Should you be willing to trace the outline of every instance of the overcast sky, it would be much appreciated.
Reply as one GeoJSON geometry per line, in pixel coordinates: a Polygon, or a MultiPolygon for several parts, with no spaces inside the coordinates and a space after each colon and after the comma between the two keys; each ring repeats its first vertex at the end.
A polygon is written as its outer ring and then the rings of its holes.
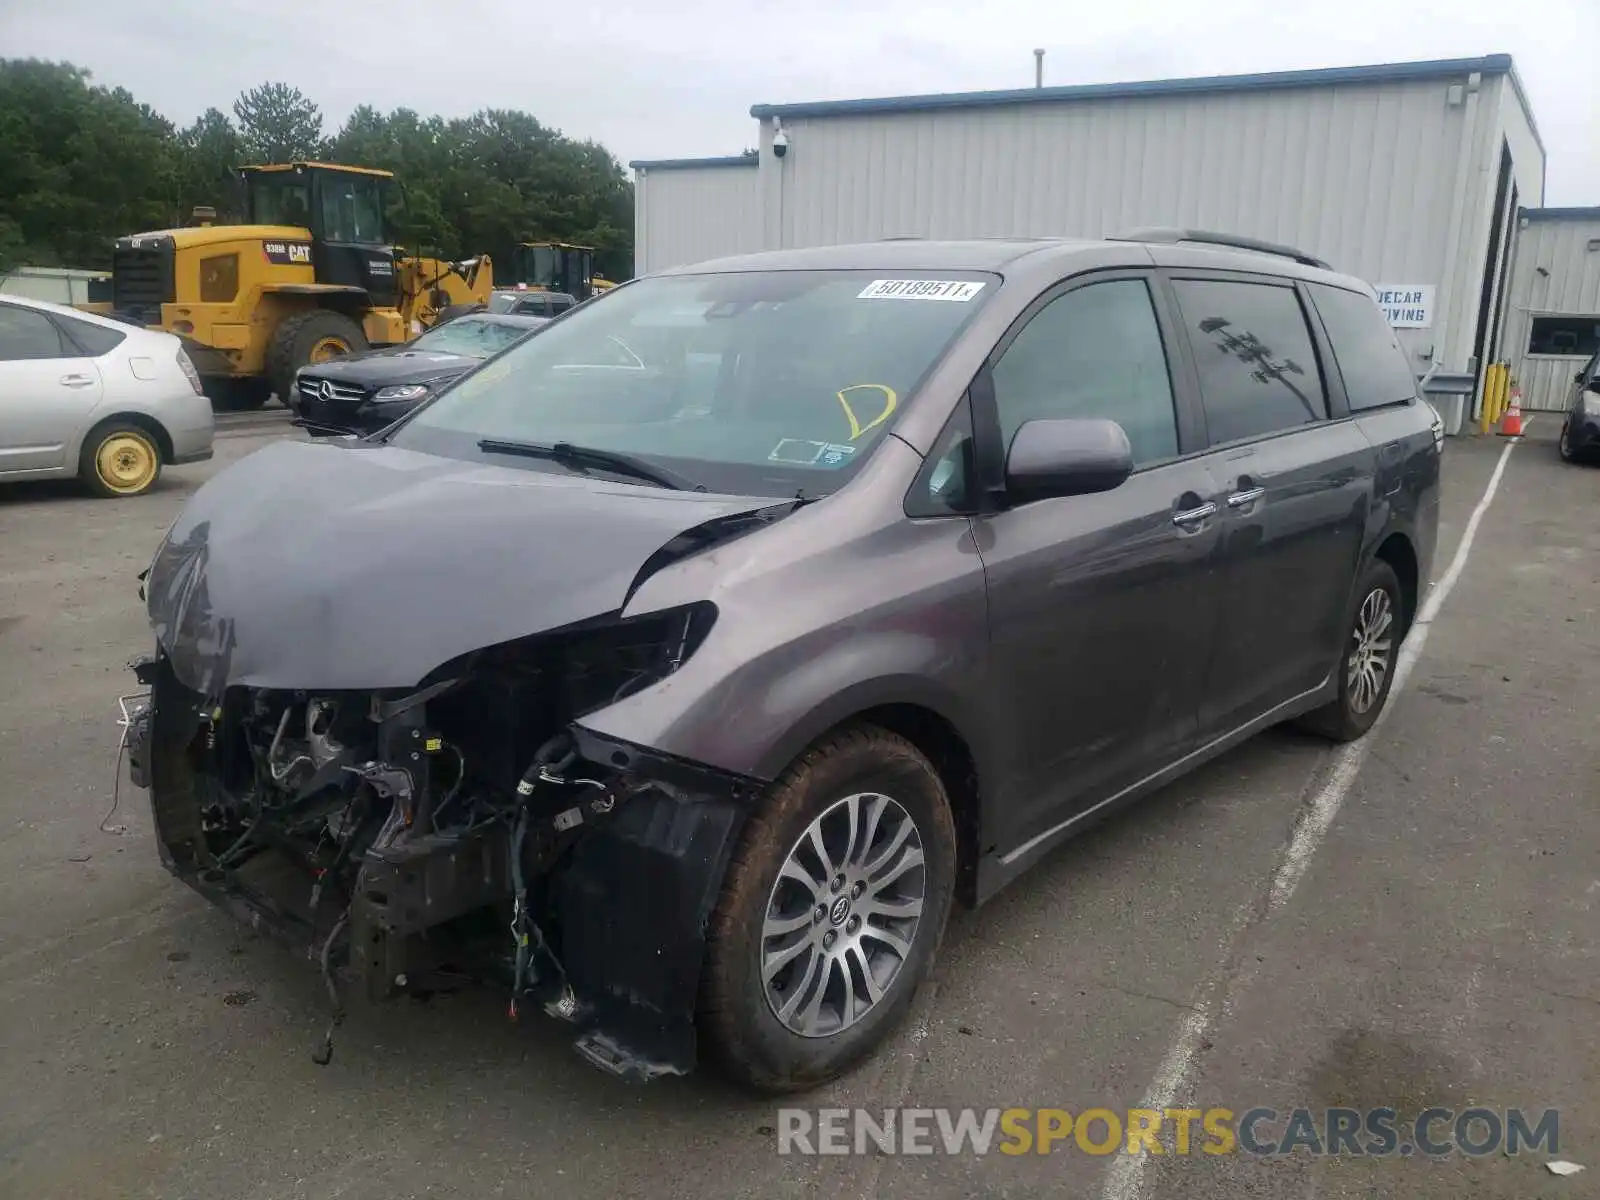
{"type": "Polygon", "coordinates": [[[211,105],[227,111],[242,88],[283,79],[320,103],[330,131],[359,103],[459,116],[485,106],[522,108],[570,135],[598,140],[623,160],[735,153],[756,141],[751,103],[1031,86],[1034,46],[1046,48],[1046,83],[1060,84],[1261,71],[1509,52],[1514,56],[1548,153],[1548,205],[1600,204],[1600,0],[1339,0],[1299,8],[1285,0],[993,0],[954,4],[909,0],[595,0],[590,4],[503,0],[0,0],[0,55],[65,59],[90,69],[99,83],[126,87],[181,125],[211,105]]]}

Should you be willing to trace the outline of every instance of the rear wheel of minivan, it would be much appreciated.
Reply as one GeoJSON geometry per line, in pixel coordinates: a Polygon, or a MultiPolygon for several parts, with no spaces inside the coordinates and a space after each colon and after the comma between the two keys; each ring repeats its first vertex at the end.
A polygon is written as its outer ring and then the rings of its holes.
{"type": "Polygon", "coordinates": [[[902,1020],[933,963],[950,908],[955,879],[956,841],[948,794],[936,770],[909,741],[874,726],[861,726],[826,738],[809,749],[775,784],[744,830],[710,926],[699,1017],[708,1056],[738,1081],[765,1092],[797,1091],[833,1078],[870,1053],[902,1020]]]}
{"type": "Polygon", "coordinates": [[[1307,729],[1339,741],[1350,741],[1366,733],[1376,721],[1387,700],[1391,688],[1401,642],[1409,619],[1398,578],[1389,563],[1377,558],[1366,568],[1356,590],[1357,597],[1346,635],[1344,652],[1338,668],[1339,688],[1337,699],[1301,719],[1307,729]]]}

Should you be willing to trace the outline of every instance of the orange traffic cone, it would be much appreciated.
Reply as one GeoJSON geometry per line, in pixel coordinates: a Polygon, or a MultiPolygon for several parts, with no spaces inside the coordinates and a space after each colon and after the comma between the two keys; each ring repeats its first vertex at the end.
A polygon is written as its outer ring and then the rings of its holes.
{"type": "Polygon", "coordinates": [[[1520,387],[1512,386],[1510,393],[1510,399],[1508,407],[1500,423],[1498,434],[1504,437],[1521,438],[1524,430],[1520,404],[1520,387]]]}

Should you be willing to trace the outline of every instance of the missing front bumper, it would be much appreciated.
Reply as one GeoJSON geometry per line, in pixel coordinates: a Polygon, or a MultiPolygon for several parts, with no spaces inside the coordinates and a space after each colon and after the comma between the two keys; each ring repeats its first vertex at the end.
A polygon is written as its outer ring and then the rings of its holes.
{"type": "MultiPolygon", "coordinates": [[[[690,1071],[696,1062],[695,1011],[708,922],[747,806],[759,785],[574,728],[570,731],[583,762],[612,764],[608,794],[627,797],[612,809],[579,815],[582,830],[553,865],[544,862],[532,882],[538,901],[534,927],[546,953],[534,954],[519,996],[521,1008],[535,1003],[576,1029],[576,1047],[592,1065],[634,1080],[690,1071]]],[[[206,708],[158,662],[138,668],[153,688],[149,704],[132,710],[124,734],[131,779],[149,790],[161,859],[175,876],[252,928],[287,944],[324,969],[345,992],[375,1002],[425,986],[439,974],[503,983],[515,978],[511,938],[513,829],[504,820],[459,834],[421,836],[363,853],[345,914],[313,898],[308,908],[258,874],[221,865],[207,846],[201,813],[208,791],[221,785],[196,769],[196,745],[206,739],[206,708]],[[328,950],[335,938],[348,943],[348,953],[330,965],[328,950]]],[[[535,872],[534,859],[523,853],[524,872],[535,872]]]]}

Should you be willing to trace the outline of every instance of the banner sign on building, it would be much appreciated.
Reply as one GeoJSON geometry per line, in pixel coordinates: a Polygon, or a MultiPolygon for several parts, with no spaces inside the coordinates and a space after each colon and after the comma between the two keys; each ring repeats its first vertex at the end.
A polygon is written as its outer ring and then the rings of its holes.
{"type": "Polygon", "coordinates": [[[1399,284],[1375,284],[1377,302],[1391,325],[1396,328],[1430,328],[1433,322],[1435,291],[1434,285],[1399,284]]]}

